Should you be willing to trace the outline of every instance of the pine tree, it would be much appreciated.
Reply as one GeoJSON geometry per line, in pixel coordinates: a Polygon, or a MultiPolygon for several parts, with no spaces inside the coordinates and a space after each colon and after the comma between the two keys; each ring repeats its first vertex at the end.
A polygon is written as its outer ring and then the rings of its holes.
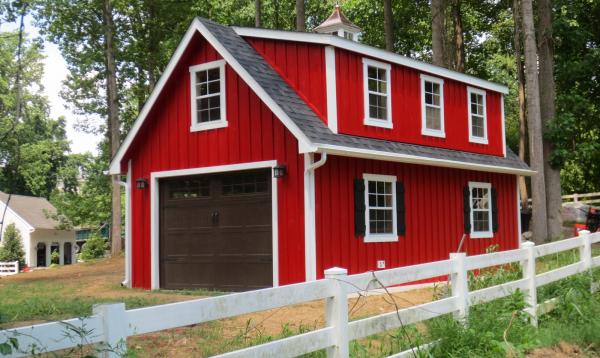
{"type": "Polygon", "coordinates": [[[14,223],[7,226],[5,230],[2,242],[2,246],[0,249],[0,261],[8,262],[17,261],[19,262],[19,269],[23,268],[25,264],[25,254],[23,246],[22,239],[20,231],[16,227],[14,223]]]}

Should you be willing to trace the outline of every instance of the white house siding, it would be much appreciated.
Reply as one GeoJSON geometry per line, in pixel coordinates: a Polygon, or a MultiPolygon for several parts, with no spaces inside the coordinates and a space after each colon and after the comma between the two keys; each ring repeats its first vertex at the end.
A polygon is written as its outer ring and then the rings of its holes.
{"type": "MultiPolygon", "coordinates": [[[[32,262],[30,258],[29,252],[31,251],[31,243],[30,236],[33,229],[30,225],[12,211],[10,208],[10,206],[5,215],[4,224],[2,228],[2,238],[4,238],[4,233],[7,226],[14,223],[16,227],[20,232],[23,242],[23,244],[26,255],[25,261],[28,266],[32,266],[32,262]]],[[[5,208],[5,204],[0,201],[0,220],[5,208]]]]}
{"type": "Polygon", "coordinates": [[[76,262],[75,253],[76,244],[75,239],[75,231],[63,230],[38,229],[31,233],[31,237],[30,241],[32,250],[29,251],[28,256],[31,262],[37,267],[37,245],[41,242],[46,245],[46,264],[49,265],[51,261],[50,254],[51,256],[51,245],[55,243],[59,243],[60,265],[64,264],[64,244],[69,241],[72,245],[71,246],[72,263],[76,262]]]}

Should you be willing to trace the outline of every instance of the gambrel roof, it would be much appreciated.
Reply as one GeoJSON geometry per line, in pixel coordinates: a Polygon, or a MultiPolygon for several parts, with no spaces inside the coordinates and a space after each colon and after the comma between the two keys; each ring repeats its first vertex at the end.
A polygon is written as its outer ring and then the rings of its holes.
{"type": "MultiPolygon", "coordinates": [[[[110,174],[120,173],[123,158],[162,89],[194,34],[198,32],[204,37],[281,121],[298,140],[301,153],[316,152],[355,157],[359,157],[401,162],[484,171],[528,175],[533,173],[526,164],[507,148],[507,157],[501,157],[376,139],[333,133],[311,108],[247,41],[238,34],[239,28],[234,28],[201,18],[196,18],[187,32],[131,130],[110,165],[110,174]]],[[[319,34],[309,34],[333,38],[338,36],[319,34]]],[[[480,81],[489,83],[489,87],[502,86],[485,81],[480,81]]]]}

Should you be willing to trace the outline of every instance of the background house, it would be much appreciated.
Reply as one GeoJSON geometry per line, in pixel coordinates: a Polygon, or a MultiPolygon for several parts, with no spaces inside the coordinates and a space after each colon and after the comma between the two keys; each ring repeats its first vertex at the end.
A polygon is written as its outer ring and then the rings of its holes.
{"type": "MultiPolygon", "coordinates": [[[[61,230],[57,229],[59,222],[47,215],[56,213],[54,206],[44,198],[19,195],[11,195],[4,221],[3,230],[9,225],[14,223],[16,228],[20,231],[26,256],[25,261],[27,266],[34,267],[48,266],[51,262],[51,253],[56,250],[60,255],[59,264],[70,264],[74,262],[75,239],[75,230],[61,230]]],[[[0,213],[4,212],[9,195],[0,191],[0,213]]]]}

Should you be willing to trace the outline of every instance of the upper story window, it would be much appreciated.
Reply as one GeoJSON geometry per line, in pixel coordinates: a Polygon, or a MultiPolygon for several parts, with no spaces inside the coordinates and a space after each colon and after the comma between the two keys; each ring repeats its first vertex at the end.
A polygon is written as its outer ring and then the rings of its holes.
{"type": "Polygon", "coordinates": [[[363,176],[365,183],[365,221],[366,225],[365,242],[385,242],[398,240],[397,225],[396,200],[396,176],[365,174],[363,176]]]}
{"type": "Polygon", "coordinates": [[[488,238],[493,237],[492,226],[492,192],[490,183],[469,182],[470,204],[471,238],[488,238]]]}
{"type": "Polygon", "coordinates": [[[365,115],[364,124],[374,126],[389,128],[393,127],[391,116],[391,83],[390,79],[391,65],[375,61],[369,59],[363,58],[363,72],[364,94],[364,101],[365,115]]]}
{"type": "Polygon", "coordinates": [[[486,102],[486,92],[472,87],[467,87],[468,102],[469,134],[469,141],[477,143],[488,144],[487,131],[486,102]]]}
{"type": "Polygon", "coordinates": [[[225,60],[219,60],[189,67],[191,86],[191,116],[192,120],[191,127],[191,131],[198,131],[225,127],[227,126],[226,113],[225,88],[225,60]]]}
{"type": "Polygon", "coordinates": [[[421,75],[422,126],[422,134],[425,135],[440,137],[445,137],[444,122],[444,109],[443,86],[443,80],[441,79],[425,75],[421,75]]]}

